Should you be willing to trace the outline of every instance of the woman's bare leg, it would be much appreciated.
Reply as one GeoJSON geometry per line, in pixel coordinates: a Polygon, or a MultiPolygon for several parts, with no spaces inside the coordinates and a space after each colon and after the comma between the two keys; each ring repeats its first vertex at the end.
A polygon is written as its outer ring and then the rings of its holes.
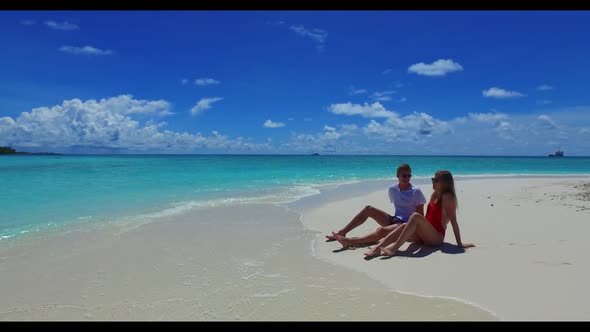
{"type": "Polygon", "coordinates": [[[388,256],[393,256],[397,251],[413,234],[427,245],[440,245],[444,240],[444,236],[440,233],[420,214],[414,213],[410,218],[399,237],[395,242],[382,248],[381,251],[388,256]]]}
{"type": "Polygon", "coordinates": [[[406,226],[405,224],[401,224],[401,225],[381,239],[372,249],[364,254],[365,256],[370,257],[377,256],[381,254],[381,249],[385,246],[397,240],[406,226]]]}

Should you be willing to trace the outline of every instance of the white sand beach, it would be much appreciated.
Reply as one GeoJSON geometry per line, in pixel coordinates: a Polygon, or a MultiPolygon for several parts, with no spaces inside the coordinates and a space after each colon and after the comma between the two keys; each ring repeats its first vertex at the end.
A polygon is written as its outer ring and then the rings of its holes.
{"type": "Polygon", "coordinates": [[[94,229],[79,228],[45,234],[34,234],[24,239],[1,241],[0,249],[0,320],[148,320],[247,321],[388,320],[489,320],[495,318],[488,313],[457,301],[424,298],[396,293],[363,273],[322,261],[312,256],[310,245],[319,234],[304,229],[297,214],[282,207],[269,204],[247,204],[200,210],[155,220],[134,221],[127,224],[113,224],[94,229]],[[423,314],[416,308],[426,308],[428,312],[423,314]]]}
{"type": "MultiPolygon", "coordinates": [[[[354,198],[332,200],[316,196],[321,205],[302,209],[303,215],[273,204],[249,204],[201,210],[139,223],[105,225],[96,229],[82,228],[43,234],[35,234],[16,240],[3,240],[0,246],[0,320],[414,320],[588,320],[590,310],[585,304],[590,292],[584,283],[590,276],[590,265],[586,257],[590,244],[586,239],[590,210],[588,178],[506,178],[461,180],[456,183],[459,199],[459,221],[463,240],[478,245],[460,254],[455,246],[452,230],[447,231],[446,244],[440,248],[424,248],[398,258],[363,260],[365,248],[333,252],[340,247],[337,242],[323,242],[324,235],[339,228],[368,203],[391,212],[385,188],[378,191],[354,194],[354,198]]],[[[361,234],[376,227],[375,221],[369,221],[349,235],[361,234]]],[[[427,198],[432,188],[421,186],[427,198]]]]}
{"type": "MultiPolygon", "coordinates": [[[[390,258],[379,257],[366,261],[363,257],[368,248],[355,248],[338,252],[333,251],[341,247],[338,242],[324,242],[323,236],[331,231],[337,231],[367,204],[389,211],[393,209],[388,200],[386,189],[350,199],[329,203],[306,213],[304,219],[305,226],[323,232],[314,245],[316,254],[321,259],[367,273],[373,278],[383,282],[399,292],[457,299],[470,303],[490,311],[503,320],[587,320],[590,316],[590,309],[586,304],[590,291],[586,284],[590,277],[590,242],[587,237],[590,232],[590,187],[588,178],[558,178],[516,178],[464,179],[456,182],[459,205],[458,219],[463,242],[474,242],[477,246],[461,252],[456,246],[452,228],[448,227],[444,245],[437,248],[421,248],[408,252],[409,243],[403,246],[399,256],[390,258]]],[[[365,223],[347,235],[356,236],[374,230],[378,225],[370,219],[365,223]]],[[[431,186],[422,186],[425,196],[430,198],[431,186]]]]}

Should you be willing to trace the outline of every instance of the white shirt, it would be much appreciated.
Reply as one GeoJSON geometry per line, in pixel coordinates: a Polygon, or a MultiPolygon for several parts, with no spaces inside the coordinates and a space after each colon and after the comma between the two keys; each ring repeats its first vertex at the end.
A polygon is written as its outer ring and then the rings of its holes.
{"type": "Polygon", "coordinates": [[[407,221],[412,213],[416,212],[416,206],[421,205],[426,203],[426,199],[420,189],[410,184],[409,189],[402,191],[400,190],[398,184],[393,184],[395,185],[390,186],[388,190],[390,201],[394,205],[395,211],[395,216],[396,216],[405,221],[407,221]]]}

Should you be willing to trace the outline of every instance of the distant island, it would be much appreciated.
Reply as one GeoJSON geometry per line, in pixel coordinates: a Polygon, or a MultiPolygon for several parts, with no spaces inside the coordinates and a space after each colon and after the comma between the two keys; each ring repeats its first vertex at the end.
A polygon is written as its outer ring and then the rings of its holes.
{"type": "Polygon", "coordinates": [[[319,153],[315,153],[311,154],[314,156],[321,155],[319,153]]]}
{"type": "Polygon", "coordinates": [[[23,152],[19,152],[14,149],[10,147],[0,147],[0,155],[61,155],[61,153],[43,152],[37,153],[23,152]]]}

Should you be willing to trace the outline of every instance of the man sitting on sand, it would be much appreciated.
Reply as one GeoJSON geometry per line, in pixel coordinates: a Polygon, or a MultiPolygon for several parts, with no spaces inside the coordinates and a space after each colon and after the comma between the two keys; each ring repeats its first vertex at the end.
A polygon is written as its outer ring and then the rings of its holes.
{"type": "Polygon", "coordinates": [[[424,206],[426,200],[421,190],[410,183],[411,175],[411,167],[407,164],[402,164],[397,169],[397,176],[399,183],[389,187],[388,191],[390,202],[394,204],[395,212],[393,216],[383,211],[372,206],[368,205],[355,216],[346,226],[336,233],[333,232],[332,235],[326,235],[327,241],[333,241],[339,238],[349,242],[347,246],[353,245],[357,243],[371,243],[376,242],[394,230],[399,226],[408,221],[411,215],[415,212],[424,215],[424,206]],[[366,221],[370,217],[375,220],[380,226],[375,232],[361,238],[345,238],[346,234],[366,221]]]}

